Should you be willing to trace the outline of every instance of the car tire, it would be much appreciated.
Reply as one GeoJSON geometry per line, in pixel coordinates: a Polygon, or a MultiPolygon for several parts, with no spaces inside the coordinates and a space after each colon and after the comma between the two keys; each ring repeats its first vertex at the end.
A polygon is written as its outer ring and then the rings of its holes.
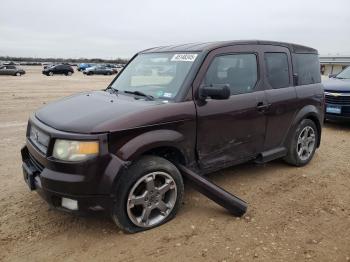
{"type": "Polygon", "coordinates": [[[21,76],[21,73],[20,72],[16,72],[15,75],[16,76],[21,76]]]}
{"type": "Polygon", "coordinates": [[[54,74],[51,70],[48,74],[49,76],[53,76],[54,74]]]}
{"type": "Polygon", "coordinates": [[[71,76],[72,74],[72,72],[70,70],[67,74],[67,76],[71,76]]]}
{"type": "Polygon", "coordinates": [[[176,166],[166,159],[156,156],[147,155],[142,157],[130,166],[126,171],[122,173],[120,178],[115,187],[115,193],[116,197],[112,213],[112,218],[119,228],[128,233],[134,233],[150,229],[161,225],[174,218],[182,202],[184,191],[184,186],[182,177],[176,166]]]}
{"type": "Polygon", "coordinates": [[[284,159],[287,163],[296,166],[303,166],[309,163],[313,157],[316,149],[319,137],[318,129],[317,129],[316,125],[313,120],[307,119],[303,119],[298,125],[294,132],[289,144],[287,155],[284,159]]]}

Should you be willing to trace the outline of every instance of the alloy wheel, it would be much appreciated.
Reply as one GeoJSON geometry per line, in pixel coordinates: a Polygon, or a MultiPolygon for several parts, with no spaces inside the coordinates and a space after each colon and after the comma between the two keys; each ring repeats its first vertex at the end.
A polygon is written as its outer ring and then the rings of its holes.
{"type": "Polygon", "coordinates": [[[130,190],[127,201],[127,213],[129,218],[136,226],[143,227],[152,227],[162,222],[172,211],[175,205],[177,197],[177,188],[174,179],[167,173],[160,171],[147,174],[139,179],[130,190]]]}
{"type": "Polygon", "coordinates": [[[316,142],[316,138],[314,129],[310,126],[307,126],[303,128],[303,129],[300,133],[298,138],[297,145],[297,153],[299,157],[302,161],[308,160],[312,153],[315,147],[316,142]]]}

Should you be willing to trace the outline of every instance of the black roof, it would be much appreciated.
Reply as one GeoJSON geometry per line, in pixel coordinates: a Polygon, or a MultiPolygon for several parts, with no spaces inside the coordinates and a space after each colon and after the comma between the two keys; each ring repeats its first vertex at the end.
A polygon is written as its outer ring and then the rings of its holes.
{"type": "Polygon", "coordinates": [[[143,51],[140,53],[166,52],[195,52],[210,51],[214,49],[226,46],[237,45],[254,45],[258,44],[265,45],[270,45],[283,46],[288,48],[294,53],[311,53],[318,54],[317,50],[312,48],[300,45],[289,43],[272,41],[260,40],[238,40],[236,41],[228,41],[206,42],[201,42],[184,44],[176,45],[163,46],[151,48],[143,51]]]}

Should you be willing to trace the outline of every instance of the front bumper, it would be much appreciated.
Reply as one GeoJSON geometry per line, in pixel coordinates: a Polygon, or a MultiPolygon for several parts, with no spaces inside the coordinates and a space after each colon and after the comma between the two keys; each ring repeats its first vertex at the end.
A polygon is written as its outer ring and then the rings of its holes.
{"type": "Polygon", "coordinates": [[[325,90],[325,118],[329,120],[343,120],[347,121],[350,120],[350,93],[348,92],[343,91],[325,90]]]}
{"type": "Polygon", "coordinates": [[[350,105],[336,104],[337,107],[338,105],[341,109],[341,111],[338,115],[338,113],[331,113],[327,112],[327,106],[334,106],[334,104],[332,104],[326,103],[325,106],[326,107],[325,114],[325,118],[329,120],[342,121],[349,121],[350,119],[350,105]]]}
{"type": "MultiPolygon", "coordinates": [[[[26,144],[21,150],[22,164],[24,179],[31,190],[37,191],[40,196],[49,203],[50,206],[66,211],[79,213],[91,210],[97,210],[102,209],[110,212],[113,206],[113,202],[116,196],[114,190],[114,185],[118,176],[126,167],[126,163],[107,151],[102,151],[100,156],[85,161],[74,163],[70,163],[56,160],[49,156],[49,152],[45,155],[33,145],[28,138],[26,144]],[[70,210],[62,206],[62,198],[66,198],[78,201],[78,210],[70,210]]],[[[56,133],[49,133],[52,139],[61,132],[56,130],[56,133]]],[[[67,133],[61,135],[67,138],[67,133]]],[[[75,139],[78,134],[74,134],[75,139]]]]}

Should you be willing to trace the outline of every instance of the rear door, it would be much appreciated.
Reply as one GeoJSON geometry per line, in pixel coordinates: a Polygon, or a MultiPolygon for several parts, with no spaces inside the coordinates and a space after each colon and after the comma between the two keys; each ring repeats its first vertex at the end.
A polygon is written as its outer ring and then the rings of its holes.
{"type": "Polygon", "coordinates": [[[262,78],[262,74],[259,66],[261,58],[258,51],[259,46],[237,45],[235,46],[220,48],[210,52],[203,64],[194,83],[194,90],[197,90],[195,97],[198,97],[198,88],[202,85],[210,86],[214,86],[218,84],[227,84],[230,86],[231,94],[230,98],[226,100],[216,100],[208,98],[206,101],[196,100],[197,114],[197,152],[201,168],[208,169],[216,169],[231,165],[255,157],[263,149],[265,137],[266,120],[264,104],[267,105],[262,78]]]}
{"type": "Polygon", "coordinates": [[[268,150],[282,146],[282,144],[287,134],[298,106],[297,103],[297,97],[295,88],[293,84],[292,69],[292,64],[290,52],[288,48],[279,46],[270,46],[266,45],[261,48],[264,54],[264,70],[266,91],[266,95],[269,106],[269,110],[267,112],[267,126],[264,150],[268,150]]]}
{"type": "Polygon", "coordinates": [[[60,74],[65,74],[66,72],[66,67],[63,65],[58,65],[57,68],[57,73],[60,74]]]}

